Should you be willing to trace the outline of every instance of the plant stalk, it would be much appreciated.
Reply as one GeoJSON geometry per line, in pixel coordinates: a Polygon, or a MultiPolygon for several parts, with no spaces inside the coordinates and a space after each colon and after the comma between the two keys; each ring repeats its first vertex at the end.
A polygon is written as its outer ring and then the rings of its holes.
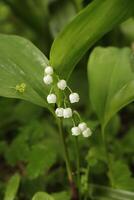
{"type": "Polygon", "coordinates": [[[73,179],[72,171],[70,161],[67,147],[64,134],[63,133],[63,128],[62,121],[60,118],[58,121],[58,126],[60,135],[61,141],[63,148],[63,152],[66,166],[68,177],[69,182],[71,190],[72,198],[72,200],[79,200],[77,188],[73,179]]]}
{"type": "Polygon", "coordinates": [[[79,154],[80,156],[79,152],[79,148],[78,137],[75,137],[75,142],[76,156],[76,161],[77,175],[77,184],[79,191],[78,190],[79,194],[79,200],[81,200],[81,184],[80,169],[80,158],[79,154]]]}

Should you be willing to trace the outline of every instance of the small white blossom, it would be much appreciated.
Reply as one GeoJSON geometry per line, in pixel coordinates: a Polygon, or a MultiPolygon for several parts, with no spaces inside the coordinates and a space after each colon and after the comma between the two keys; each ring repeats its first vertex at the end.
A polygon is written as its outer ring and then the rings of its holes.
{"type": "Polygon", "coordinates": [[[51,66],[47,66],[45,69],[45,73],[48,75],[52,75],[53,73],[53,68],[51,66]]]}
{"type": "Polygon", "coordinates": [[[79,102],[79,98],[80,100],[79,95],[78,93],[71,93],[69,96],[70,103],[74,103],[79,102]]]}
{"type": "Polygon", "coordinates": [[[86,130],[87,128],[87,124],[84,122],[83,122],[78,125],[78,126],[82,132],[86,130]]]}
{"type": "Polygon", "coordinates": [[[60,107],[55,110],[55,115],[56,113],[57,117],[63,117],[63,113],[64,109],[60,107]]]}
{"type": "Polygon", "coordinates": [[[90,128],[88,128],[82,132],[83,137],[90,137],[92,134],[92,132],[90,128]]]}
{"type": "Polygon", "coordinates": [[[50,85],[53,81],[53,79],[51,75],[48,75],[44,76],[43,80],[45,84],[50,85]]]}
{"type": "Polygon", "coordinates": [[[63,116],[64,118],[68,118],[72,117],[72,109],[70,108],[65,108],[63,112],[63,116]]]}
{"type": "Polygon", "coordinates": [[[71,130],[73,136],[77,136],[81,134],[81,131],[79,127],[73,127],[71,130]]]}
{"type": "Polygon", "coordinates": [[[57,83],[57,87],[62,90],[64,90],[67,86],[67,84],[65,80],[61,80],[57,83]]]}
{"type": "Polygon", "coordinates": [[[56,103],[56,100],[57,98],[55,94],[49,94],[47,97],[47,102],[50,104],[56,103]]]}

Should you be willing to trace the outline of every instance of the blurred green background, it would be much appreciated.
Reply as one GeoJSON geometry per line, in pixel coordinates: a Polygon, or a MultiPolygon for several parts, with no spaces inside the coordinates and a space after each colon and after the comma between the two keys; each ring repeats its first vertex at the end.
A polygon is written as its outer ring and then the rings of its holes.
{"type": "MultiPolygon", "coordinates": [[[[60,191],[67,191],[68,187],[65,169],[64,163],[62,159],[62,153],[59,147],[60,143],[57,132],[57,128],[53,119],[48,111],[29,103],[20,100],[8,99],[0,97],[0,199],[3,199],[5,188],[8,180],[14,173],[18,172],[21,176],[21,185],[18,194],[18,200],[29,200],[38,190],[43,190],[54,193],[56,199],[63,199],[65,194],[69,200],[69,194],[60,191]]],[[[48,57],[52,43],[59,32],[74,18],[77,13],[91,1],[87,0],[22,0],[0,0],[0,33],[5,34],[15,34],[26,38],[30,40],[48,57]]],[[[119,172],[121,170],[125,171],[128,177],[127,182],[122,179],[118,181],[119,188],[134,191],[134,181],[131,177],[134,172],[134,122],[133,118],[134,114],[134,104],[132,103],[120,112],[113,120],[110,124],[108,132],[110,132],[108,137],[109,147],[115,158],[121,157],[125,164],[117,167],[119,172]]],[[[77,108],[82,114],[91,127],[96,127],[97,121],[96,117],[92,111],[89,100],[87,74],[87,61],[90,53],[94,47],[83,57],[70,78],[70,86],[81,95],[81,100],[77,108]],[[78,79],[81,84],[78,85],[78,79]]],[[[103,161],[103,151],[100,157],[101,145],[101,140],[97,130],[90,142],[80,139],[81,157],[85,159],[82,164],[84,174],[85,167],[89,158],[92,171],[91,179],[93,183],[107,184],[107,177],[105,177],[105,165],[103,161]],[[91,152],[87,154],[90,146],[91,152]]],[[[134,19],[129,19],[106,35],[95,45],[108,46],[115,46],[119,47],[130,46],[134,51],[134,19]]],[[[70,149],[72,164],[75,160],[75,154],[73,150],[73,139],[68,136],[68,142],[70,149]]],[[[65,129],[68,130],[70,121],[65,123],[65,129]]],[[[83,191],[86,188],[83,182],[83,191]]]]}

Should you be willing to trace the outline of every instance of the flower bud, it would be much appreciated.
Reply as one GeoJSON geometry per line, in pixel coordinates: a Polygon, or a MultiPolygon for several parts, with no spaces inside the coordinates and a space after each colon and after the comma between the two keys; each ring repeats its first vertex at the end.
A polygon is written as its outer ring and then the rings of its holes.
{"type": "Polygon", "coordinates": [[[70,103],[74,103],[79,102],[79,98],[80,100],[79,95],[78,93],[71,93],[69,96],[70,103]]]}
{"type": "Polygon", "coordinates": [[[60,107],[55,110],[55,115],[56,113],[57,117],[63,117],[63,113],[64,109],[60,107]]]}
{"type": "Polygon", "coordinates": [[[92,132],[90,128],[88,128],[82,132],[83,137],[88,137],[92,135],[92,132]]]}
{"type": "Polygon", "coordinates": [[[67,86],[67,84],[65,80],[61,80],[57,83],[57,87],[62,90],[64,90],[67,86]]]}
{"type": "Polygon", "coordinates": [[[83,122],[78,125],[78,126],[82,132],[86,130],[87,128],[87,124],[84,122],[83,122]]]}
{"type": "Polygon", "coordinates": [[[53,68],[51,66],[47,66],[45,69],[45,73],[48,75],[52,75],[53,73],[53,68]]]}
{"type": "Polygon", "coordinates": [[[65,108],[63,112],[63,116],[64,118],[68,118],[72,117],[72,109],[70,108],[65,108]]]}
{"type": "Polygon", "coordinates": [[[50,104],[56,103],[56,100],[57,98],[55,94],[49,94],[47,97],[47,102],[50,104]]]}
{"type": "Polygon", "coordinates": [[[51,75],[47,75],[45,76],[44,76],[43,80],[45,84],[49,85],[50,84],[53,82],[53,79],[51,75]]]}
{"type": "Polygon", "coordinates": [[[73,127],[71,130],[73,136],[77,136],[81,134],[81,131],[79,127],[73,127]]]}

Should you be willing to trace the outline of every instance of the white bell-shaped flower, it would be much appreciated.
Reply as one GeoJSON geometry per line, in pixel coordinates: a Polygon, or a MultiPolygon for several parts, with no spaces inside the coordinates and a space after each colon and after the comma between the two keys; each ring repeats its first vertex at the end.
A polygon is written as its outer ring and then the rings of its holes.
{"type": "Polygon", "coordinates": [[[71,130],[73,136],[77,136],[81,134],[81,131],[79,127],[73,127],[71,130]]]}
{"type": "Polygon", "coordinates": [[[92,134],[92,132],[90,128],[88,128],[82,132],[83,137],[90,137],[92,134]]]}
{"type": "Polygon", "coordinates": [[[46,85],[50,85],[53,81],[53,79],[51,75],[48,75],[44,76],[43,80],[46,85]]]}
{"type": "Polygon", "coordinates": [[[79,100],[80,98],[78,93],[71,93],[69,96],[70,103],[74,103],[79,102],[79,100]]]}
{"type": "Polygon", "coordinates": [[[65,80],[61,80],[57,83],[57,87],[62,90],[64,90],[67,86],[67,84],[65,80]]]}
{"type": "Polygon", "coordinates": [[[53,73],[53,68],[51,66],[47,66],[45,69],[45,73],[48,75],[52,75],[53,73]]]}
{"type": "Polygon", "coordinates": [[[60,107],[56,109],[55,112],[56,116],[59,117],[63,117],[63,113],[64,109],[60,107]]]}
{"type": "Polygon", "coordinates": [[[86,130],[87,128],[87,124],[85,122],[81,122],[78,126],[82,132],[86,130]]]}
{"type": "Polygon", "coordinates": [[[65,108],[63,112],[63,116],[64,118],[68,118],[72,117],[72,113],[73,115],[72,110],[71,108],[65,108]]]}
{"type": "Polygon", "coordinates": [[[50,104],[55,104],[57,99],[56,95],[54,94],[49,94],[47,97],[47,102],[50,104]]]}

